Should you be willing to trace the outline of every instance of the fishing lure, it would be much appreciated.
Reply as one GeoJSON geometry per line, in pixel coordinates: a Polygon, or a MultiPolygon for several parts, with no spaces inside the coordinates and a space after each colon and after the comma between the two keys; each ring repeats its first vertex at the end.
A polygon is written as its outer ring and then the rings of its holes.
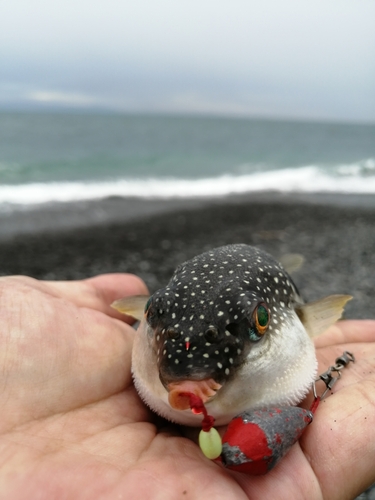
{"type": "Polygon", "coordinates": [[[311,422],[321,400],[340,378],[342,370],[351,362],[355,361],[354,355],[346,350],[328,370],[319,376],[313,384],[314,400],[309,410],[286,405],[243,412],[231,421],[222,439],[214,426],[214,419],[207,412],[201,400],[195,396],[191,395],[191,409],[196,413],[203,413],[202,429],[199,435],[199,445],[204,455],[211,460],[215,459],[229,469],[253,475],[263,475],[271,470],[298,440],[311,422]],[[316,383],[321,379],[327,387],[319,397],[316,391],[316,383]]]}

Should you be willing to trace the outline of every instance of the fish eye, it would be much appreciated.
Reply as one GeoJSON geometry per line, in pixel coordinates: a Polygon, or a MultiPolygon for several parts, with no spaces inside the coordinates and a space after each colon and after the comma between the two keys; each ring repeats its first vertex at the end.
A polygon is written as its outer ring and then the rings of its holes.
{"type": "Polygon", "coordinates": [[[153,300],[152,295],[147,301],[145,307],[144,312],[145,310],[146,319],[148,323],[151,327],[155,327],[157,324],[162,311],[159,310],[152,304],[153,300]]]}
{"type": "Polygon", "coordinates": [[[255,342],[260,340],[266,332],[270,322],[270,313],[268,308],[265,303],[260,303],[255,309],[252,317],[253,321],[253,325],[248,331],[250,339],[255,342]]]}
{"type": "Polygon", "coordinates": [[[266,305],[262,303],[258,305],[254,312],[254,316],[256,327],[260,334],[261,333],[265,333],[270,321],[270,314],[268,309],[266,305]]]}

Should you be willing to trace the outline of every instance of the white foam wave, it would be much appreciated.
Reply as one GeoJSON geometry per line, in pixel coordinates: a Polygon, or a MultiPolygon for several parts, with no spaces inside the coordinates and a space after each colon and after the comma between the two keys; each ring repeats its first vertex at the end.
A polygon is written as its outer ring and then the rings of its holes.
{"type": "Polygon", "coordinates": [[[66,182],[34,183],[18,185],[6,185],[0,186],[0,205],[33,205],[52,202],[67,202],[99,199],[111,196],[157,198],[221,196],[231,194],[239,194],[248,192],[276,190],[282,192],[331,192],[375,194],[375,175],[364,177],[352,175],[343,175],[344,171],[339,175],[331,175],[315,166],[282,169],[237,176],[230,175],[192,180],[171,178],[125,179],[101,182],[66,182]]]}

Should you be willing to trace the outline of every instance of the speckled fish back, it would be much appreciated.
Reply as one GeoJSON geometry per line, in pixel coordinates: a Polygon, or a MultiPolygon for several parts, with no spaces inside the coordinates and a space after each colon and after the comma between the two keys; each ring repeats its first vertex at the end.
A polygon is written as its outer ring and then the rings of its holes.
{"type": "Polygon", "coordinates": [[[167,286],[159,290],[153,295],[148,316],[149,323],[155,330],[157,361],[161,363],[161,374],[167,378],[200,377],[214,369],[216,378],[229,376],[237,366],[242,364],[250,347],[245,322],[251,318],[257,304],[264,302],[270,310],[271,316],[269,331],[277,335],[290,314],[294,309],[294,302],[301,302],[297,290],[290,277],[275,259],[259,249],[243,244],[237,244],[217,248],[197,256],[179,266],[167,286]]]}

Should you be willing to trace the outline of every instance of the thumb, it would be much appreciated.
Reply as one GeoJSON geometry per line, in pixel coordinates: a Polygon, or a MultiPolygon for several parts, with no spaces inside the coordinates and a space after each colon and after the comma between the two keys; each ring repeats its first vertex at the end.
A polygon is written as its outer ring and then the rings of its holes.
{"type": "Polygon", "coordinates": [[[127,321],[132,322],[130,318],[125,317],[110,307],[111,303],[115,300],[126,296],[139,295],[149,295],[147,287],[141,278],[131,274],[121,273],[112,273],[100,275],[80,281],[63,281],[49,282],[48,285],[57,295],[70,301],[79,307],[85,307],[98,310],[109,316],[127,321]]]}

